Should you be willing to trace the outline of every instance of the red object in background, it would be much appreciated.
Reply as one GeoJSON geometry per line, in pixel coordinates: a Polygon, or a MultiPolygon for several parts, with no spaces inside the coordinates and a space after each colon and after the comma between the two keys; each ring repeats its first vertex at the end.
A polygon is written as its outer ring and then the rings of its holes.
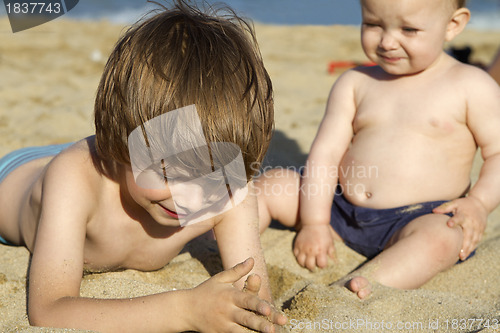
{"type": "Polygon", "coordinates": [[[359,66],[375,66],[376,64],[372,62],[364,62],[344,61],[330,61],[328,65],[328,71],[331,75],[332,74],[337,70],[345,70],[359,66]]]}

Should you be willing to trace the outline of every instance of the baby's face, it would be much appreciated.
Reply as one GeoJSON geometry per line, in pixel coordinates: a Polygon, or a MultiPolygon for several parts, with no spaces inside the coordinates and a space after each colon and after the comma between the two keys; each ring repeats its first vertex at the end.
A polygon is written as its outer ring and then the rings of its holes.
{"type": "Polygon", "coordinates": [[[363,48],[368,58],[379,65],[387,73],[395,75],[406,75],[418,73],[434,65],[442,53],[443,47],[446,37],[446,30],[453,13],[447,0],[361,0],[363,18],[361,39],[363,48]]]}

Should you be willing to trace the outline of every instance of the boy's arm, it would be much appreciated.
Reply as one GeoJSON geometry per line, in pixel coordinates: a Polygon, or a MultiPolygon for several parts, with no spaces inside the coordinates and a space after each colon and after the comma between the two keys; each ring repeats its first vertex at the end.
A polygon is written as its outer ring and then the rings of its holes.
{"type": "Polygon", "coordinates": [[[467,84],[467,124],[471,131],[477,144],[480,148],[484,162],[482,166],[478,180],[469,192],[467,198],[457,199],[438,208],[435,212],[442,213],[452,212],[454,216],[448,222],[449,226],[459,225],[463,228],[464,238],[460,259],[465,259],[474,250],[481,239],[487,223],[487,215],[495,209],[500,202],[500,87],[486,74],[479,70],[475,69],[465,79],[471,84],[467,84]]]}
{"type": "Polygon", "coordinates": [[[332,257],[334,253],[333,240],[329,226],[333,199],[338,180],[338,169],[342,158],[347,150],[352,139],[353,133],[352,123],[356,112],[354,90],[354,80],[358,72],[348,71],[337,80],[330,93],[325,114],[311,149],[302,177],[299,200],[300,230],[295,241],[294,252],[299,264],[312,270],[316,267],[326,267],[328,260],[328,256],[332,257]]]}
{"type": "MultiPolygon", "coordinates": [[[[215,225],[214,230],[224,269],[226,269],[250,257],[254,259],[255,263],[252,272],[258,274],[262,280],[262,285],[259,294],[262,298],[272,303],[272,297],[270,289],[266,266],[260,240],[257,200],[254,192],[253,182],[249,182],[247,186],[248,193],[244,200],[235,207],[229,210],[223,214],[221,220],[215,225]]],[[[240,289],[243,288],[245,279],[242,279],[234,285],[240,289]]]]}
{"type": "MultiPolygon", "coordinates": [[[[258,209],[253,182],[247,184],[248,193],[243,201],[233,208],[223,214],[221,220],[215,225],[214,230],[224,269],[230,267],[246,258],[253,258],[254,262],[254,268],[248,275],[235,282],[234,286],[240,290],[248,288],[249,282],[257,280],[260,284],[260,291],[253,293],[273,305],[273,301],[268,278],[267,269],[260,240],[258,209]],[[254,277],[255,273],[259,278],[254,277]]],[[[273,324],[283,325],[286,323],[286,317],[273,307],[271,307],[266,315],[273,324]]]]}
{"type": "Polygon", "coordinates": [[[203,332],[244,332],[243,325],[254,329],[263,331],[270,323],[264,318],[254,313],[269,314],[269,305],[251,293],[246,293],[233,287],[233,283],[249,272],[253,266],[251,260],[211,278],[193,289],[168,292],[131,299],[97,299],[80,297],[79,292],[83,268],[86,222],[93,209],[92,190],[85,177],[75,177],[80,171],[76,162],[63,160],[53,164],[47,171],[43,186],[42,210],[30,269],[29,284],[28,314],[31,325],[55,327],[87,329],[106,332],[180,332],[203,328],[203,332]],[[208,321],[204,321],[208,308],[212,314],[208,321]]]}

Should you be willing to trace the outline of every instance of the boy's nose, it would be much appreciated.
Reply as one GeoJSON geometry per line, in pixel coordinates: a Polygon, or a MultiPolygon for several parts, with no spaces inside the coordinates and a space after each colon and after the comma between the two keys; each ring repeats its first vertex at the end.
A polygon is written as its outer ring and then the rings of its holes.
{"type": "Polygon", "coordinates": [[[181,209],[177,213],[184,214],[190,214],[194,213],[198,211],[202,208],[203,204],[203,196],[202,191],[192,186],[188,189],[184,189],[180,190],[176,189],[174,192],[173,198],[177,207],[181,209]]]}
{"type": "Polygon", "coordinates": [[[397,48],[398,47],[398,43],[396,38],[389,32],[383,32],[381,36],[379,44],[379,48],[385,50],[393,50],[397,48]]]}
{"type": "Polygon", "coordinates": [[[181,210],[177,213],[186,214],[192,214],[197,213],[212,206],[220,200],[223,199],[224,195],[227,196],[227,190],[223,193],[216,192],[215,194],[208,195],[207,190],[200,186],[194,185],[186,186],[181,189],[175,189],[174,193],[173,198],[176,204],[181,210]]]}

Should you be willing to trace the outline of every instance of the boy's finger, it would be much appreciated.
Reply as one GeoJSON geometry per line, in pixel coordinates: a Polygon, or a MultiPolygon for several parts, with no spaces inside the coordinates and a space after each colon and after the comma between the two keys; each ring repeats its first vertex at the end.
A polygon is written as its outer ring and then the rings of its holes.
{"type": "Polygon", "coordinates": [[[239,292],[234,299],[234,301],[236,306],[242,309],[248,310],[264,316],[267,316],[271,314],[272,308],[270,304],[254,295],[247,293],[243,293],[239,292]]]}
{"type": "Polygon", "coordinates": [[[243,291],[254,295],[258,295],[258,293],[261,287],[261,280],[260,276],[256,274],[251,274],[253,275],[248,276],[245,282],[244,286],[243,291]]]}
{"type": "Polygon", "coordinates": [[[224,271],[217,274],[214,278],[223,283],[233,283],[237,281],[250,272],[254,266],[254,262],[253,258],[248,258],[243,262],[236,265],[230,269],[224,271]]]}
{"type": "Polygon", "coordinates": [[[273,309],[273,310],[270,316],[268,316],[268,318],[272,323],[280,325],[285,325],[287,322],[287,317],[276,309],[273,309]]]}
{"type": "Polygon", "coordinates": [[[259,332],[268,332],[270,333],[275,331],[273,324],[267,320],[267,317],[259,316],[251,312],[242,310],[235,313],[234,318],[235,322],[242,326],[246,327],[259,332]]]}

